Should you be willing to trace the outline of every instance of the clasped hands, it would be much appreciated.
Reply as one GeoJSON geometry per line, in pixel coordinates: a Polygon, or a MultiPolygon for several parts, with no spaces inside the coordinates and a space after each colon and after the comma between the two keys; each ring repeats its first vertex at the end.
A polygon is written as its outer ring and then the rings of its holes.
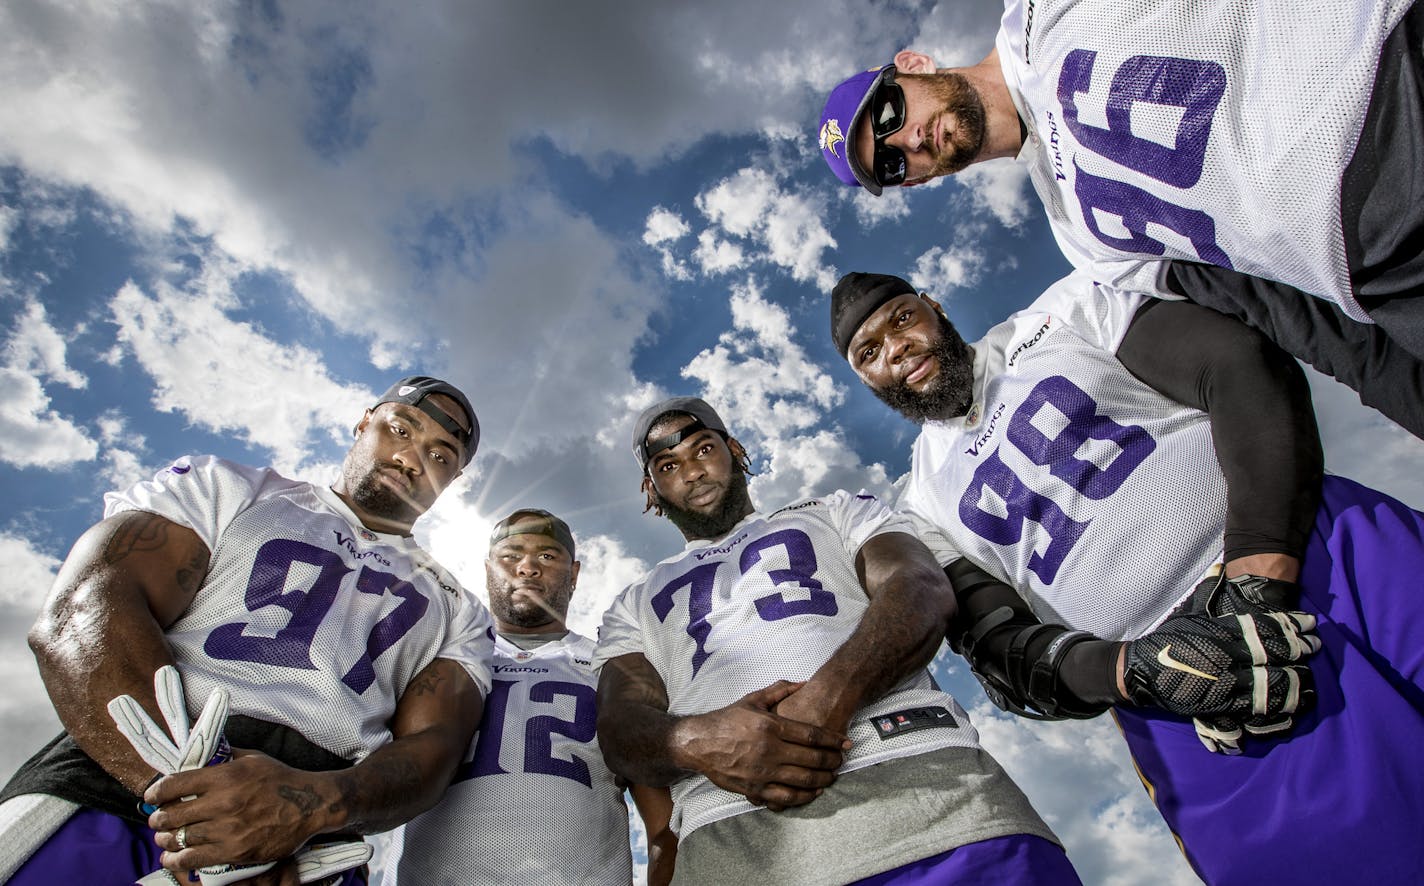
{"type": "Polygon", "coordinates": [[[779,681],[719,709],[683,719],[680,741],[685,767],[701,773],[720,788],[746,797],[751,803],[777,811],[811,802],[831,784],[851,744],[846,734],[850,717],[831,704],[813,683],[779,681]]]}

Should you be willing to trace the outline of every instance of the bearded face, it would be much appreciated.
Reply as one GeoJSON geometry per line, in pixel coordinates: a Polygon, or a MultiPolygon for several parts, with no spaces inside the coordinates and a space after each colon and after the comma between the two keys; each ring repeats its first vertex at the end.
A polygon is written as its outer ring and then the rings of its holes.
{"type": "Polygon", "coordinates": [[[936,376],[923,390],[916,392],[903,380],[890,383],[884,387],[871,386],[872,392],[885,403],[911,421],[920,424],[930,420],[949,418],[965,414],[972,403],[974,382],[972,352],[952,324],[941,322],[941,335],[928,346],[929,354],[934,357],[939,368],[936,376]]]}

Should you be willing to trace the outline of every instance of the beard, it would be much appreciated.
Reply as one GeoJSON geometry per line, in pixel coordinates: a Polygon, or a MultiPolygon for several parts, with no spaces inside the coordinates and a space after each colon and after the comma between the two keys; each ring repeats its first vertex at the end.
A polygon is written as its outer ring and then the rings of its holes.
{"type": "Polygon", "coordinates": [[[872,392],[883,402],[912,422],[922,424],[928,420],[952,418],[967,413],[973,398],[973,363],[971,350],[952,325],[941,318],[941,337],[929,348],[929,354],[935,358],[938,366],[938,374],[923,391],[915,392],[903,380],[884,388],[871,388],[872,392]]]}
{"type": "Polygon", "coordinates": [[[957,173],[973,163],[981,152],[985,138],[986,114],[981,96],[964,75],[956,73],[938,73],[934,74],[898,74],[897,79],[905,80],[912,79],[922,82],[938,109],[930,121],[931,131],[939,132],[939,119],[945,114],[953,114],[958,122],[946,151],[941,153],[934,140],[928,141],[925,147],[934,163],[928,177],[937,177],[957,173]]]}
{"type": "Polygon", "coordinates": [[[749,496],[746,473],[737,468],[730,477],[724,494],[709,513],[683,508],[661,498],[659,503],[666,517],[689,539],[714,539],[726,534],[749,513],[755,510],[749,496]]]}
{"type": "Polygon", "coordinates": [[[559,587],[547,589],[538,599],[523,599],[515,600],[514,595],[518,588],[513,582],[501,580],[488,589],[491,613],[501,622],[525,629],[537,628],[557,622],[564,623],[573,591],[573,583],[566,581],[559,587]]]}
{"type": "Polygon", "coordinates": [[[379,518],[404,523],[413,523],[425,510],[410,499],[407,494],[392,487],[380,472],[381,465],[373,465],[370,470],[348,486],[352,500],[365,511],[379,518]]]}

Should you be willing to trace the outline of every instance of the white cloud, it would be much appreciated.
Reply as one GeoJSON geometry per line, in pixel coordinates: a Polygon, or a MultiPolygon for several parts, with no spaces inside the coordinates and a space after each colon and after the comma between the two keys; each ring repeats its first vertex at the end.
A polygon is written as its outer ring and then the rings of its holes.
{"type": "Polygon", "coordinates": [[[44,305],[31,299],[26,304],[24,311],[16,316],[16,322],[4,349],[5,365],[10,369],[27,372],[76,389],[87,387],[86,377],[68,366],[66,356],[67,347],[64,337],[49,323],[44,305]]]}
{"type": "Polygon", "coordinates": [[[680,215],[657,205],[649,214],[646,222],[643,242],[650,246],[656,246],[675,241],[685,236],[690,232],[690,228],[680,215]]]}
{"type": "Polygon", "coordinates": [[[7,394],[0,402],[0,461],[21,468],[35,467],[54,470],[93,459],[99,447],[79,425],[55,412],[44,388],[43,378],[74,388],[84,388],[88,379],[67,365],[65,340],[49,323],[43,305],[36,301],[27,301],[3,347],[4,365],[0,366],[0,382],[7,394]]]}
{"type": "Polygon", "coordinates": [[[976,164],[955,175],[954,180],[970,191],[975,206],[987,211],[1007,228],[1019,228],[1032,212],[1037,211],[1037,199],[1032,199],[1027,186],[1028,179],[1026,167],[1011,158],[1001,158],[976,164]]]}
{"type": "MultiPolygon", "coordinates": [[[[745,168],[701,192],[696,198],[696,205],[718,234],[741,239],[758,250],[754,257],[784,269],[796,280],[814,283],[828,290],[835,282],[832,271],[821,263],[823,254],[837,245],[825,225],[826,208],[822,198],[811,192],[787,191],[770,173],[754,168],[745,168]]],[[[716,255],[708,250],[718,241],[699,237],[699,254],[716,255]]]]}
{"type": "Polygon", "coordinates": [[[847,189],[858,221],[864,228],[872,228],[882,224],[904,220],[910,216],[911,208],[909,201],[910,192],[901,188],[886,188],[878,198],[862,188],[847,189]]]}
{"type": "Polygon", "coordinates": [[[1424,462],[1424,441],[1411,435],[1373,410],[1360,404],[1357,394],[1346,386],[1306,366],[1315,405],[1327,470],[1348,477],[1391,495],[1416,509],[1424,509],[1424,473],[1418,469],[1424,462]]]}
{"type": "Polygon", "coordinates": [[[50,402],[37,378],[24,372],[0,366],[0,384],[7,393],[0,401],[0,461],[22,468],[63,469],[77,462],[90,461],[97,454],[98,446],[79,426],[52,412],[50,402]]]}
{"type": "Polygon", "coordinates": [[[5,569],[0,572],[0,605],[19,607],[37,612],[53,581],[60,562],[57,558],[34,547],[28,539],[7,533],[0,533],[0,561],[6,564],[5,569]]]}
{"type": "Polygon", "coordinates": [[[370,391],[340,384],[329,378],[320,355],[303,346],[280,344],[249,324],[231,319],[224,311],[237,306],[224,280],[201,280],[201,293],[182,292],[160,281],[151,296],[130,281],[111,298],[112,321],[118,328],[117,337],[156,383],[151,405],[160,412],[181,412],[191,423],[218,432],[236,432],[251,444],[271,450],[274,468],[296,474],[321,440],[349,440],[350,429],[372,398],[370,391]]]}
{"type": "Polygon", "coordinates": [[[734,288],[730,299],[734,324],[713,347],[698,353],[685,367],[682,375],[700,382],[704,398],[714,405],[749,451],[755,465],[764,465],[768,470],[752,479],[752,490],[765,507],[779,506],[783,501],[845,488],[884,492],[888,486],[884,465],[863,465],[839,429],[816,429],[826,415],[843,402],[846,391],[815,364],[795,340],[795,330],[785,309],[765,299],[754,279],[734,288]]]}
{"type": "Polygon", "coordinates": [[[984,254],[976,248],[964,246],[948,247],[934,247],[917,258],[913,269],[908,276],[909,281],[916,287],[941,301],[948,299],[955,290],[973,285],[978,280],[984,264],[984,254]]]}
{"type": "Polygon", "coordinates": [[[713,229],[706,229],[699,234],[693,256],[703,274],[711,276],[723,274],[738,270],[744,267],[747,261],[745,253],[740,245],[719,238],[713,229]]]}
{"type": "Polygon", "coordinates": [[[27,538],[0,531],[0,561],[6,564],[0,576],[0,681],[6,688],[0,696],[0,780],[8,780],[9,774],[60,729],[58,721],[49,702],[25,639],[27,629],[34,621],[53,582],[60,563],[58,558],[37,548],[27,538]]]}
{"type": "Polygon", "coordinates": [[[1199,883],[1173,842],[1171,835],[1139,782],[1120,733],[1108,715],[1085,721],[1035,722],[1005,714],[983,702],[970,711],[983,745],[1008,771],[1063,842],[1084,883],[1124,886],[1150,882],[1186,886],[1199,883]]]}

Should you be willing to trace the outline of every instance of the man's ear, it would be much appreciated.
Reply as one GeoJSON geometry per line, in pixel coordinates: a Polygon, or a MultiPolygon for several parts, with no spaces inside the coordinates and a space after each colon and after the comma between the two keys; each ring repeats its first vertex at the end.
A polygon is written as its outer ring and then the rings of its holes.
{"type": "Polygon", "coordinates": [[[576,589],[579,574],[581,566],[581,561],[574,559],[571,569],[570,582],[571,588],[576,589]]]}
{"type": "Polygon", "coordinates": [[[937,68],[931,57],[922,53],[908,49],[903,49],[894,56],[893,62],[899,72],[917,74],[931,74],[936,72],[937,68]]]}
{"type": "Polygon", "coordinates": [[[353,429],[353,437],[359,437],[364,430],[373,414],[373,409],[368,407],[365,411],[361,420],[357,423],[353,429]]]}

